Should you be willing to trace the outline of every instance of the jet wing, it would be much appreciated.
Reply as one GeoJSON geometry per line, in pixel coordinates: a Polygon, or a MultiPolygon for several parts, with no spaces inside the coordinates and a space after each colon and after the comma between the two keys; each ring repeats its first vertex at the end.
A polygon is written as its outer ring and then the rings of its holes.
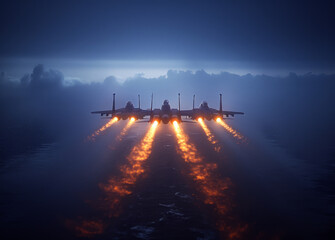
{"type": "MultiPolygon", "coordinates": [[[[125,112],[124,108],[120,108],[122,109],[116,109],[114,112],[111,110],[96,111],[90,112],[93,114],[101,114],[105,115],[121,113],[121,112],[125,112]]],[[[127,112],[131,114],[131,113],[136,114],[142,114],[140,115],[145,116],[150,115],[151,111],[150,110],[134,109],[134,111],[132,112],[127,112]]]]}
{"type": "Polygon", "coordinates": [[[232,115],[239,114],[243,115],[245,113],[241,112],[227,111],[222,111],[222,114],[225,115],[232,115]]]}
{"type": "Polygon", "coordinates": [[[124,111],[124,108],[119,108],[121,109],[116,109],[115,111],[111,110],[95,111],[91,112],[93,114],[107,114],[105,115],[110,114],[112,114],[119,113],[124,111]]]}
{"type": "Polygon", "coordinates": [[[139,109],[138,112],[142,114],[144,116],[146,116],[151,114],[151,110],[145,110],[139,109]]]}
{"type": "Polygon", "coordinates": [[[194,115],[194,110],[181,110],[180,113],[181,116],[189,116],[189,117],[194,115]]]}
{"type": "Polygon", "coordinates": [[[105,115],[110,114],[111,114],[114,112],[111,110],[106,110],[102,111],[94,111],[90,113],[95,114],[107,114],[105,115]]]}
{"type": "Polygon", "coordinates": [[[225,110],[221,112],[220,111],[216,109],[210,108],[210,109],[213,113],[217,113],[219,114],[221,113],[223,115],[232,115],[232,116],[236,114],[240,114],[242,115],[245,113],[241,112],[229,111],[225,111],[225,110]]]}

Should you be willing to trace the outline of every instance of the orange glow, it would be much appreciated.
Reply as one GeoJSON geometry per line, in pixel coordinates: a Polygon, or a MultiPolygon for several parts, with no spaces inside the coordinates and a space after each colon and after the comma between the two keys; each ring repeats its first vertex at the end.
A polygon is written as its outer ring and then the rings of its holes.
{"type": "Polygon", "coordinates": [[[131,117],[130,120],[130,121],[134,122],[136,120],[135,117],[131,117]]]}
{"type": "Polygon", "coordinates": [[[202,118],[198,118],[198,121],[205,133],[209,142],[214,146],[214,150],[217,152],[219,152],[221,150],[221,146],[219,145],[217,139],[216,141],[214,136],[208,128],[206,124],[203,120],[202,118]]]}
{"type": "Polygon", "coordinates": [[[219,218],[217,225],[220,231],[224,232],[231,239],[237,238],[247,228],[241,228],[240,225],[234,226],[236,224],[231,223],[232,218],[230,215],[233,204],[232,200],[228,193],[232,185],[230,178],[219,178],[216,172],[217,168],[217,165],[213,163],[205,163],[194,145],[188,141],[189,139],[177,122],[173,122],[174,129],[178,145],[178,152],[180,155],[189,166],[190,172],[189,174],[195,183],[195,185],[202,196],[203,202],[213,207],[219,218]],[[227,218],[231,219],[228,222],[227,218]]]}
{"type": "MultiPolygon", "coordinates": [[[[132,193],[132,188],[136,182],[145,172],[144,164],[150,155],[152,150],[152,146],[158,123],[156,120],[150,127],[146,134],[140,142],[132,148],[131,152],[127,157],[128,162],[120,167],[121,176],[110,178],[107,183],[104,184],[100,183],[99,186],[104,192],[106,196],[98,203],[99,207],[106,211],[106,217],[110,218],[118,216],[121,212],[121,202],[124,197],[132,193]]],[[[103,221],[102,219],[96,220],[88,220],[80,218],[77,221],[67,220],[66,224],[70,229],[74,229],[78,237],[93,237],[97,235],[102,234],[105,230],[109,221],[103,221]]],[[[132,121],[127,124],[131,125],[132,121]]]]}
{"type": "Polygon", "coordinates": [[[113,118],[106,123],[106,124],[89,136],[86,138],[90,141],[95,141],[95,138],[98,136],[108,128],[112,126],[112,125],[119,120],[117,119],[119,118],[115,117],[113,118]]]}
{"type": "Polygon", "coordinates": [[[173,124],[175,132],[177,137],[177,141],[179,146],[179,151],[183,158],[186,162],[193,162],[193,163],[202,161],[202,159],[198,156],[196,154],[197,151],[194,145],[188,143],[188,139],[186,135],[185,135],[183,131],[180,127],[177,121],[174,121],[173,124]]]}
{"type": "Polygon", "coordinates": [[[67,220],[65,223],[68,228],[73,229],[74,229],[77,234],[78,237],[86,237],[91,238],[89,237],[94,237],[95,235],[102,234],[106,226],[105,225],[102,221],[103,220],[97,220],[99,221],[92,220],[78,219],[78,222],[71,220],[67,220]]]}
{"type": "Polygon", "coordinates": [[[219,124],[223,127],[224,127],[226,131],[227,131],[235,138],[240,141],[245,142],[246,140],[246,138],[241,134],[228,125],[223,119],[219,118],[218,119],[217,117],[216,122],[219,124]]]}
{"type": "Polygon", "coordinates": [[[109,180],[107,184],[100,184],[100,186],[105,192],[107,196],[105,199],[106,206],[109,212],[108,216],[110,217],[119,215],[119,206],[122,198],[132,193],[132,187],[136,182],[141,175],[145,172],[144,163],[150,155],[152,150],[152,145],[157,127],[159,122],[154,122],[144,137],[139,144],[135,145],[130,153],[127,157],[128,163],[122,166],[121,167],[121,176],[117,178],[115,176],[109,180]]]}
{"type": "Polygon", "coordinates": [[[121,141],[124,136],[128,131],[131,126],[132,126],[135,121],[135,118],[131,118],[126,125],[122,130],[118,137],[117,136],[117,140],[121,141]]]}

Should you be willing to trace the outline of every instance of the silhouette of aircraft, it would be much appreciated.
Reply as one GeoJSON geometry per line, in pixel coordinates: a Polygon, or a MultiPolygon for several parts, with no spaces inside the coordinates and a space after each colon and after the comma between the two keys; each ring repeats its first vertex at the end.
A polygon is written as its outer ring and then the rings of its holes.
{"type": "Polygon", "coordinates": [[[205,101],[202,102],[199,108],[195,108],[195,95],[193,95],[193,106],[192,110],[184,110],[180,111],[180,116],[185,116],[192,119],[192,120],[196,120],[200,118],[210,120],[214,119],[215,120],[218,118],[223,118],[224,116],[228,117],[230,116],[234,117],[234,115],[243,114],[245,113],[241,112],[227,111],[222,109],[222,94],[220,94],[220,106],[219,110],[212,108],[209,107],[207,102],[205,101]]]}
{"type": "Polygon", "coordinates": [[[150,118],[149,122],[153,122],[155,121],[162,122],[165,124],[171,123],[175,121],[180,122],[182,122],[180,111],[180,94],[178,94],[178,109],[173,109],[171,108],[168,100],[164,100],[163,103],[163,104],[160,109],[153,109],[153,95],[152,93],[151,102],[151,107],[150,118]]]}
{"type": "Polygon", "coordinates": [[[121,119],[125,120],[133,118],[136,120],[140,119],[144,119],[144,117],[149,116],[149,120],[145,122],[155,122],[153,121],[161,122],[165,124],[172,123],[175,121],[179,122],[192,122],[190,121],[185,121],[182,117],[186,117],[195,120],[201,118],[209,120],[226,117],[233,116],[233,118],[235,114],[244,114],[243,112],[225,111],[222,110],[222,94],[220,94],[220,109],[209,108],[207,101],[202,103],[199,108],[194,108],[195,100],[195,94],[193,97],[193,110],[180,110],[180,93],[178,93],[178,109],[171,107],[168,100],[164,100],[161,108],[153,109],[153,93],[151,99],[151,106],[150,110],[144,110],[140,108],[140,95],[138,95],[138,108],[135,108],[132,103],[128,101],[125,107],[119,109],[115,109],[115,92],[113,95],[113,105],[112,110],[97,111],[91,112],[94,114],[99,114],[107,117],[111,114],[111,117],[117,117],[119,121],[121,119]]]}
{"type": "Polygon", "coordinates": [[[119,121],[120,119],[124,120],[132,118],[135,118],[135,120],[139,119],[143,119],[145,115],[146,116],[150,114],[150,111],[141,109],[140,106],[140,95],[138,95],[138,108],[135,108],[132,102],[128,101],[125,106],[124,108],[115,109],[115,93],[113,93],[113,101],[112,110],[107,110],[90,112],[93,114],[99,114],[102,116],[106,115],[104,116],[108,117],[109,115],[112,117],[117,117],[119,121]]]}

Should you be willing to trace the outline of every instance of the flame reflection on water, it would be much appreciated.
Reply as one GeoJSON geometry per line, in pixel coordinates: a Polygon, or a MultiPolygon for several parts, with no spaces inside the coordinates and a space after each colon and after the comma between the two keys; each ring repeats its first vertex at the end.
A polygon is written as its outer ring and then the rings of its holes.
{"type": "Polygon", "coordinates": [[[111,216],[115,215],[114,209],[114,205],[116,205],[120,202],[120,198],[121,198],[132,193],[130,188],[135,184],[139,177],[141,175],[145,172],[144,165],[145,160],[147,160],[151,153],[152,149],[152,145],[157,127],[159,123],[155,121],[150,128],[140,143],[134,146],[131,152],[127,157],[128,163],[122,166],[121,167],[121,176],[117,178],[113,177],[109,180],[107,184],[100,184],[100,187],[104,190],[107,195],[106,201],[109,203],[109,208],[111,216]]]}
{"type": "Polygon", "coordinates": [[[117,140],[121,141],[122,139],[128,131],[131,126],[132,126],[135,121],[135,118],[130,118],[130,119],[119,135],[118,134],[117,140]]]}
{"type": "Polygon", "coordinates": [[[214,136],[211,132],[202,118],[198,118],[198,121],[205,133],[209,142],[214,146],[214,150],[217,152],[219,152],[221,150],[221,146],[219,145],[217,140],[216,140],[214,136]]]}
{"type": "Polygon", "coordinates": [[[111,119],[104,125],[99,129],[94,132],[94,133],[87,137],[88,140],[91,141],[95,141],[95,138],[101,134],[103,132],[110,127],[119,120],[117,119],[119,118],[115,117],[111,119]]]}
{"type": "MultiPolygon", "coordinates": [[[[107,183],[102,183],[98,185],[104,192],[105,196],[98,205],[104,211],[103,215],[109,218],[118,216],[121,212],[121,202],[124,197],[132,193],[132,188],[141,175],[145,174],[145,169],[144,164],[150,155],[152,150],[152,146],[158,123],[156,120],[150,127],[146,134],[140,142],[132,148],[131,152],[127,157],[127,163],[121,166],[121,176],[110,178],[107,183]]],[[[74,229],[78,237],[92,237],[104,233],[107,226],[107,221],[103,221],[101,218],[97,220],[95,219],[89,220],[81,218],[77,221],[68,220],[66,223],[69,228],[74,229]]]]}
{"type": "Polygon", "coordinates": [[[235,130],[230,126],[222,119],[221,118],[217,118],[216,121],[218,124],[225,128],[225,130],[229,132],[233,137],[242,142],[246,142],[246,138],[241,134],[235,130]]]}
{"type": "Polygon", "coordinates": [[[247,229],[247,225],[241,225],[240,223],[236,223],[233,216],[231,216],[231,211],[234,205],[231,197],[228,192],[232,185],[231,178],[220,178],[217,173],[217,164],[211,163],[205,163],[193,143],[190,143],[188,137],[178,123],[176,120],[173,124],[178,146],[178,152],[180,155],[189,166],[190,171],[189,175],[196,184],[196,187],[201,194],[201,197],[204,203],[210,205],[214,210],[218,216],[217,226],[220,231],[224,232],[227,238],[232,239],[240,238],[241,234],[247,229]]]}

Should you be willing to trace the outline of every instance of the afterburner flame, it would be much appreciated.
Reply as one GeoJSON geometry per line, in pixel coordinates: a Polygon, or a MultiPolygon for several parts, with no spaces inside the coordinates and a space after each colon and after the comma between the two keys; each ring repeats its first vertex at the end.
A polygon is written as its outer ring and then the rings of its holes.
{"type": "Polygon", "coordinates": [[[94,132],[94,133],[87,137],[87,139],[91,141],[95,141],[95,138],[98,136],[108,128],[112,126],[112,125],[118,121],[118,119],[119,118],[115,117],[110,120],[103,126],[99,129],[94,132]]]}
{"type": "Polygon", "coordinates": [[[222,119],[221,118],[217,118],[216,121],[219,124],[223,127],[224,127],[226,131],[227,131],[235,138],[240,141],[245,142],[246,140],[246,138],[241,134],[235,130],[230,126],[222,119]]]}
{"type": "Polygon", "coordinates": [[[217,223],[219,230],[225,233],[229,239],[239,238],[240,234],[247,228],[241,228],[239,224],[231,223],[232,216],[229,216],[233,205],[231,197],[227,194],[232,184],[230,178],[221,179],[215,171],[217,170],[217,165],[213,163],[205,163],[194,145],[189,142],[189,138],[184,132],[176,121],[173,124],[178,144],[178,152],[190,168],[190,176],[191,176],[203,198],[204,203],[212,206],[217,214],[219,215],[219,219],[217,223]],[[228,217],[231,220],[227,220],[228,217]]]}
{"type": "Polygon", "coordinates": [[[109,180],[107,184],[100,184],[100,187],[106,192],[107,196],[105,200],[107,207],[109,211],[109,217],[116,216],[119,214],[119,206],[120,202],[123,197],[132,193],[132,187],[136,182],[141,175],[146,171],[143,165],[150,155],[152,150],[152,145],[158,124],[157,122],[154,122],[140,143],[134,146],[131,152],[127,157],[128,163],[122,166],[121,167],[121,176],[117,178],[114,177],[109,180]]]}
{"type": "Polygon", "coordinates": [[[216,140],[214,136],[208,128],[206,124],[202,118],[198,118],[198,121],[205,133],[209,142],[214,146],[214,150],[218,152],[221,150],[221,146],[219,145],[217,140],[216,140]]]}
{"type": "Polygon", "coordinates": [[[133,117],[131,118],[130,119],[126,125],[122,130],[120,134],[118,135],[117,140],[121,141],[124,136],[128,131],[129,129],[135,121],[135,118],[133,117]]]}

